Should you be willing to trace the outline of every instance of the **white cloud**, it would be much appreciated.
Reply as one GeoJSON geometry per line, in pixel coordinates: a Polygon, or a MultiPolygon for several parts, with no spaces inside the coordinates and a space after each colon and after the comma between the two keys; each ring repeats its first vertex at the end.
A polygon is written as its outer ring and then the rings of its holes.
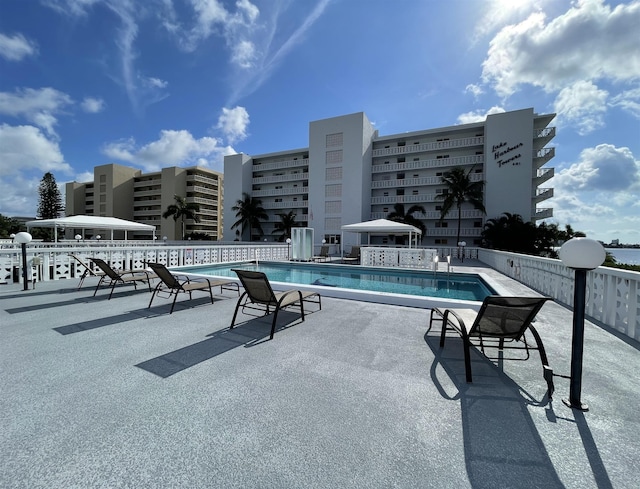
{"type": "Polygon", "coordinates": [[[236,153],[233,148],[220,146],[217,139],[209,137],[195,138],[187,130],[162,130],[159,139],[142,146],[138,147],[132,138],[126,140],[110,143],[104,146],[102,150],[104,154],[116,160],[127,162],[141,167],[146,171],[157,171],[163,167],[178,166],[203,165],[221,171],[224,155],[236,153]]]}
{"type": "Polygon", "coordinates": [[[85,97],[81,103],[81,107],[85,112],[90,113],[98,113],[104,110],[105,106],[104,100],[99,98],[89,97],[85,97]]]}
{"type": "Polygon", "coordinates": [[[588,81],[579,81],[560,91],[554,103],[554,110],[558,115],[558,122],[567,121],[574,125],[580,135],[585,135],[604,126],[604,115],[606,111],[606,104],[608,95],[607,91],[599,89],[592,83],[588,81]]]}
{"type": "Polygon", "coordinates": [[[0,132],[0,214],[11,216],[35,216],[38,184],[43,174],[49,171],[67,174],[71,172],[71,167],[66,163],[57,143],[47,138],[36,126],[13,126],[1,124],[0,132]]]}
{"type": "Polygon", "coordinates": [[[490,0],[482,3],[484,9],[484,13],[480,18],[476,25],[473,43],[477,42],[481,38],[492,32],[494,32],[509,23],[516,21],[529,14],[533,11],[538,10],[544,2],[540,0],[490,0]]]}
{"type": "Polygon", "coordinates": [[[468,84],[465,89],[466,94],[467,93],[471,93],[474,97],[478,97],[484,93],[484,90],[480,85],[476,84],[468,84]]]}
{"type": "Polygon", "coordinates": [[[38,49],[37,45],[34,41],[30,41],[21,34],[17,34],[13,36],[8,36],[0,33],[0,56],[10,61],[19,61],[28,56],[32,56],[38,53],[38,49]]]}
{"type": "Polygon", "coordinates": [[[91,7],[93,5],[100,2],[102,0],[41,0],[43,4],[55,10],[64,15],[83,16],[87,15],[88,11],[91,7]]]}
{"type": "Polygon", "coordinates": [[[232,109],[223,108],[220,116],[218,120],[217,128],[221,129],[226,138],[232,143],[243,140],[247,137],[247,128],[250,122],[248,113],[244,107],[238,106],[232,109]]]}
{"type": "Polygon", "coordinates": [[[613,106],[617,106],[628,112],[640,120],[640,87],[636,88],[624,91],[614,97],[611,98],[610,103],[613,106]]]}
{"type": "Polygon", "coordinates": [[[44,129],[49,136],[56,137],[56,133],[54,128],[57,123],[57,119],[55,115],[61,112],[68,105],[73,103],[72,99],[66,94],[52,88],[33,89],[27,88],[25,89],[19,89],[14,93],[4,92],[0,92],[0,114],[4,114],[19,118],[21,117],[32,123],[36,124],[44,129]]]}
{"type": "Polygon", "coordinates": [[[563,193],[570,193],[578,191],[617,191],[628,190],[640,186],[640,161],[635,159],[630,149],[625,147],[619,148],[609,144],[602,144],[592,148],[584,149],[580,155],[580,160],[556,174],[553,181],[555,186],[561,188],[563,193]]]}
{"type": "Polygon", "coordinates": [[[488,56],[483,63],[483,81],[493,85],[500,96],[510,96],[522,83],[541,87],[548,92],[556,91],[579,80],[590,80],[607,79],[619,82],[631,81],[640,77],[640,53],[637,34],[640,23],[640,2],[635,1],[627,4],[621,4],[612,9],[601,0],[579,0],[564,14],[547,23],[544,13],[534,13],[518,24],[505,27],[491,40],[488,56]]]}
{"type": "Polygon", "coordinates": [[[487,111],[480,110],[464,113],[458,116],[458,123],[463,124],[479,122],[485,121],[487,116],[493,114],[503,113],[506,111],[502,107],[494,106],[487,111]]]}

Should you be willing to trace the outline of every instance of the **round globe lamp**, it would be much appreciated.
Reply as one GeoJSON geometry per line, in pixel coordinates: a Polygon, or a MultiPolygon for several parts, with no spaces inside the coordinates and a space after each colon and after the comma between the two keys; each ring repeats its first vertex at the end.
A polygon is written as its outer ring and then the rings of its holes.
{"type": "Polygon", "coordinates": [[[563,399],[563,403],[571,408],[583,411],[588,411],[588,405],[581,402],[581,392],[583,357],[585,308],[586,304],[586,292],[587,272],[596,268],[602,264],[606,257],[606,253],[601,243],[595,240],[586,238],[573,238],[562,245],[558,255],[565,266],[574,270],[575,274],[574,283],[573,326],[570,384],[570,392],[569,399],[563,399]]]}
{"type": "Polygon", "coordinates": [[[15,235],[14,240],[17,243],[21,244],[22,258],[23,282],[23,290],[28,290],[28,283],[27,260],[26,245],[32,241],[32,235],[27,232],[20,232],[15,235]]]}

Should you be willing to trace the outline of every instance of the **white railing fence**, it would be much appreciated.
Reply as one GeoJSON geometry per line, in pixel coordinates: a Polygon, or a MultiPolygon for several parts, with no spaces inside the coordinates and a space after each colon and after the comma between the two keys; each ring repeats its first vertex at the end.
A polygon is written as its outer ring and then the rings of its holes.
{"type": "Polygon", "coordinates": [[[416,248],[408,248],[374,247],[368,246],[361,248],[361,264],[365,266],[397,267],[404,268],[425,268],[430,269],[434,267],[434,257],[437,255],[438,251],[434,249],[416,248]]]}
{"type": "MultiPolygon", "coordinates": [[[[586,315],[595,320],[635,340],[640,341],[640,272],[629,271],[606,267],[600,267],[587,273],[586,315]]],[[[573,307],[574,281],[574,271],[568,268],[559,260],[484,249],[478,249],[478,260],[500,272],[563,304],[573,307]]]]}
{"type": "MultiPolygon", "coordinates": [[[[288,260],[290,251],[287,244],[254,245],[240,245],[202,245],[194,246],[170,245],[148,246],[89,246],[56,248],[52,247],[28,246],[27,251],[27,263],[28,275],[32,280],[43,281],[79,278],[85,270],[71,255],[72,253],[87,264],[91,264],[89,258],[100,258],[108,262],[115,269],[128,270],[143,269],[146,262],[158,262],[170,267],[218,263],[248,260],[279,261],[288,260]]],[[[21,248],[16,246],[0,249],[0,282],[22,281],[22,255],[21,248]]]]}

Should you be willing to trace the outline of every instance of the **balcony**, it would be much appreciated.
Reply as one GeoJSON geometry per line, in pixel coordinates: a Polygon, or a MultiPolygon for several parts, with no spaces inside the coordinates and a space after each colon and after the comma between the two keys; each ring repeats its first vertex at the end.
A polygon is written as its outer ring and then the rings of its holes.
{"type": "MultiPolygon", "coordinates": [[[[456,237],[458,233],[457,225],[444,228],[430,228],[427,232],[427,236],[444,237],[456,237]]],[[[462,227],[460,230],[460,236],[462,237],[477,238],[481,237],[482,228],[472,228],[462,227]]]]}
{"type": "Polygon", "coordinates": [[[220,182],[216,179],[208,177],[198,174],[191,174],[187,175],[186,182],[197,182],[212,186],[213,187],[218,188],[220,182]]]}
{"type": "Polygon", "coordinates": [[[290,182],[308,180],[309,178],[309,174],[305,172],[305,173],[290,174],[273,176],[259,177],[252,179],[252,184],[264,184],[269,183],[290,182]]]}
{"type": "Polygon", "coordinates": [[[549,141],[555,137],[556,133],[556,127],[548,127],[540,129],[534,129],[534,139],[533,144],[536,149],[544,147],[549,141]]]}
{"type": "Polygon", "coordinates": [[[262,205],[264,209],[285,209],[308,208],[308,201],[286,201],[282,202],[263,202],[262,205]]]}
{"type": "MultiPolygon", "coordinates": [[[[438,176],[434,176],[432,177],[410,178],[387,180],[375,180],[371,182],[371,189],[407,187],[418,187],[432,185],[442,185],[442,177],[438,176]]],[[[469,176],[472,182],[482,181],[484,174],[482,173],[475,173],[469,176]]]]}
{"type": "Polygon", "coordinates": [[[536,187],[551,179],[554,175],[554,168],[546,168],[537,170],[537,175],[534,179],[534,184],[536,187]]]}
{"type": "Polygon", "coordinates": [[[539,220],[553,217],[553,208],[541,208],[539,209],[535,209],[533,215],[535,220],[539,220]]]}
{"type": "Polygon", "coordinates": [[[535,170],[540,168],[549,161],[555,156],[555,148],[544,148],[533,152],[533,160],[535,170]]]}
{"type": "Polygon", "coordinates": [[[264,171],[282,169],[287,169],[301,167],[308,167],[309,161],[306,157],[303,159],[297,159],[295,160],[291,159],[280,161],[276,161],[262,162],[258,164],[254,161],[252,167],[254,172],[259,171],[264,171]]]}
{"type": "Polygon", "coordinates": [[[554,193],[554,189],[552,188],[538,188],[536,191],[536,195],[533,199],[534,204],[541,202],[550,198],[553,197],[554,193]]]}
{"type": "Polygon", "coordinates": [[[284,195],[305,195],[309,193],[308,186],[299,186],[301,187],[262,190],[252,191],[252,197],[264,197],[284,195]]]}
{"type": "Polygon", "coordinates": [[[428,143],[416,144],[412,144],[404,146],[398,146],[373,150],[372,155],[374,157],[408,154],[431,151],[445,150],[485,145],[484,144],[484,136],[477,136],[475,137],[470,137],[454,139],[443,141],[437,141],[428,143]]]}
{"type": "Polygon", "coordinates": [[[485,159],[483,155],[470,155],[451,158],[446,158],[424,159],[417,161],[412,161],[388,163],[384,164],[376,163],[372,166],[372,173],[378,173],[400,171],[407,171],[431,168],[447,168],[453,166],[473,165],[484,164],[485,159]]]}

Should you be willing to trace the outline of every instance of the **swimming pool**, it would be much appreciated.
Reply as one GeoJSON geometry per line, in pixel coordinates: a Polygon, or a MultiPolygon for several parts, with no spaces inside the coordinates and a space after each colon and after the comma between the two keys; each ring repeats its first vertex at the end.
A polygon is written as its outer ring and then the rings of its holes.
{"type": "Polygon", "coordinates": [[[295,262],[235,262],[213,265],[182,267],[174,270],[184,273],[197,275],[238,278],[232,269],[255,270],[264,272],[271,282],[307,286],[320,291],[325,295],[336,297],[337,290],[347,289],[357,291],[367,291],[387,295],[401,295],[471,301],[481,301],[488,295],[496,293],[479,275],[427,271],[339,265],[307,264],[295,262]]]}

